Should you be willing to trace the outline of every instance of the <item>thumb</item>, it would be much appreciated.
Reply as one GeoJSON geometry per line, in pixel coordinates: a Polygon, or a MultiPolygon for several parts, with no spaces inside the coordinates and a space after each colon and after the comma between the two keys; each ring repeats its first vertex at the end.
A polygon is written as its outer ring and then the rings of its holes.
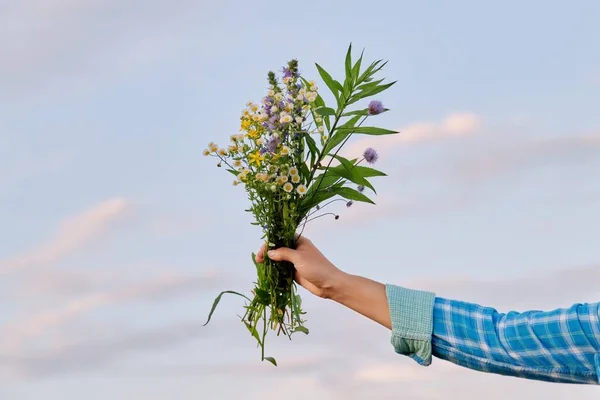
{"type": "Polygon", "coordinates": [[[275,250],[270,250],[267,254],[270,259],[276,261],[287,261],[293,263],[297,258],[297,251],[292,249],[283,247],[275,250]]]}

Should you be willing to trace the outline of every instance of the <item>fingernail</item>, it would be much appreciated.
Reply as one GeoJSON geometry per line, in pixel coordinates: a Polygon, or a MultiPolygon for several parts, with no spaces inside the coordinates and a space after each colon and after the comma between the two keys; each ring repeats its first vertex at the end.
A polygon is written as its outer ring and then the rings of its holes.
{"type": "Polygon", "coordinates": [[[271,257],[275,255],[275,251],[273,250],[269,250],[271,251],[267,251],[269,252],[267,253],[269,257],[271,257]]]}

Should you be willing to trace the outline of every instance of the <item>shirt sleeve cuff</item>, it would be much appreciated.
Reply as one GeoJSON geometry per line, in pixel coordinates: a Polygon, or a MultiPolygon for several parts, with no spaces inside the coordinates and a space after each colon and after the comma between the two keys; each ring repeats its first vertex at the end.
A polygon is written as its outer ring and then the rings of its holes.
{"type": "Polygon", "coordinates": [[[426,366],[431,365],[432,353],[431,341],[433,328],[433,314],[435,294],[430,292],[413,290],[387,284],[386,290],[392,326],[392,333],[391,342],[396,353],[408,356],[420,364],[426,366]]]}

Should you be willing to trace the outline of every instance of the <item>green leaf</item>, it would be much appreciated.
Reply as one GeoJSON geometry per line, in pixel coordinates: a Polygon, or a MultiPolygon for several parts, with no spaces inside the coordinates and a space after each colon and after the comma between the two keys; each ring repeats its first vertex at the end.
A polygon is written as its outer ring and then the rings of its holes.
{"type": "Polygon", "coordinates": [[[357,82],[356,81],[358,78],[363,57],[364,52],[364,48],[361,52],[361,56],[360,57],[355,64],[352,69],[352,76],[353,82],[357,82]]]}
{"type": "MultiPolygon", "coordinates": [[[[335,189],[343,187],[343,181],[342,183],[338,183],[323,189],[323,185],[317,190],[315,185],[315,188],[310,196],[307,194],[304,198],[299,207],[299,211],[300,215],[303,215],[311,209],[317,205],[330,198],[336,196],[335,189]]],[[[338,179],[335,177],[331,177],[333,178],[338,179]]]]}
{"type": "Polygon", "coordinates": [[[386,78],[375,81],[369,82],[357,87],[357,91],[371,90],[385,80],[385,79],[386,78]]]}
{"type": "Polygon", "coordinates": [[[364,177],[360,175],[360,170],[354,165],[354,161],[350,161],[340,156],[336,156],[336,159],[340,160],[342,164],[338,166],[330,168],[327,172],[332,175],[335,175],[348,180],[358,185],[362,185],[368,187],[376,193],[375,189],[369,181],[364,177]]]}
{"type": "MultiPolygon", "coordinates": [[[[365,116],[369,115],[369,111],[368,108],[365,108],[365,109],[348,112],[347,112],[341,115],[345,117],[348,116],[358,115],[361,116],[365,116]]],[[[389,111],[389,109],[385,108],[384,109],[381,114],[385,112],[389,111]]]]}
{"type": "MultiPolygon", "coordinates": [[[[257,272],[258,280],[260,281],[263,279],[264,275],[264,263],[258,263],[256,260],[256,256],[253,252],[252,255],[252,260],[255,265],[257,272]]],[[[256,224],[259,225],[261,224],[256,224]]]]}
{"type": "Polygon", "coordinates": [[[351,55],[352,45],[351,42],[348,48],[345,60],[345,69],[347,79],[352,77],[352,70],[351,55]]]}
{"type": "Polygon", "coordinates": [[[231,291],[227,290],[229,291],[224,291],[219,294],[215,299],[212,306],[206,322],[203,326],[206,326],[210,321],[213,314],[221,299],[224,294],[232,294],[243,297],[249,301],[251,301],[249,298],[242,294],[234,291],[231,291]]]}
{"type": "MultiPolygon", "coordinates": [[[[307,163],[301,163],[299,164],[300,172],[300,176],[304,178],[305,177],[308,177],[310,173],[306,164],[307,163]]],[[[307,179],[309,178],[305,178],[307,179]]]]}
{"type": "Polygon", "coordinates": [[[348,104],[352,104],[359,100],[364,99],[362,98],[370,97],[383,91],[387,89],[396,83],[398,81],[396,81],[383,85],[378,86],[372,89],[363,91],[358,93],[349,100],[348,99],[348,104]]]}
{"type": "Polygon", "coordinates": [[[318,71],[321,77],[330,90],[335,96],[339,106],[340,102],[339,101],[339,92],[344,91],[340,83],[334,80],[328,72],[322,68],[319,64],[315,63],[318,71]]]}
{"type": "Polygon", "coordinates": [[[301,332],[307,335],[309,334],[309,330],[305,327],[301,326],[299,326],[292,332],[301,332]]]}
{"type": "Polygon", "coordinates": [[[329,175],[326,173],[324,173],[315,178],[314,184],[313,182],[308,189],[307,194],[307,198],[313,191],[318,190],[325,189],[337,182],[338,178],[337,176],[329,175]]]}
{"type": "Polygon", "coordinates": [[[276,360],[272,357],[266,357],[263,359],[268,361],[275,366],[277,366],[277,364],[276,360]]]}
{"type": "Polygon", "coordinates": [[[372,76],[374,70],[382,61],[381,59],[373,62],[363,73],[358,79],[357,82],[359,84],[363,82],[368,82],[370,77],[372,76]]]}
{"type": "Polygon", "coordinates": [[[252,326],[252,325],[245,321],[243,321],[247,328],[251,334],[258,342],[261,347],[263,346],[263,344],[258,333],[258,332],[255,327],[252,326]]]}
{"type": "Polygon", "coordinates": [[[374,127],[367,127],[359,126],[361,127],[349,128],[342,128],[340,127],[339,131],[348,133],[352,132],[357,134],[378,135],[382,135],[395,134],[400,132],[382,128],[374,127]]]}
{"type": "Polygon", "coordinates": [[[387,176],[386,174],[382,172],[372,168],[363,166],[354,166],[354,169],[356,169],[360,175],[360,176],[367,177],[387,176]]]}
{"type": "Polygon", "coordinates": [[[265,290],[259,288],[255,288],[254,290],[257,298],[258,298],[260,304],[267,306],[270,304],[271,299],[269,293],[265,290]]]}
{"type": "Polygon", "coordinates": [[[232,169],[228,169],[226,170],[236,176],[241,172],[232,169]]]}
{"type": "Polygon", "coordinates": [[[339,188],[334,188],[333,190],[336,194],[341,196],[347,199],[356,201],[369,203],[372,204],[376,204],[363,194],[354,189],[346,187],[341,187],[339,188]]]}
{"type": "Polygon", "coordinates": [[[323,149],[323,154],[327,154],[348,137],[356,123],[360,120],[361,116],[357,115],[349,120],[344,124],[336,129],[335,133],[327,140],[323,149]]]}
{"type": "Polygon", "coordinates": [[[336,111],[334,109],[327,107],[321,107],[315,110],[318,114],[319,114],[323,116],[334,115],[336,114],[336,111]]]}
{"type": "MultiPolygon", "coordinates": [[[[315,163],[316,159],[320,158],[320,154],[315,141],[309,134],[306,134],[305,137],[306,143],[309,149],[311,156],[311,160],[310,164],[311,168],[311,170],[315,163]]],[[[305,176],[309,176],[307,175],[302,175],[305,176]]]]}

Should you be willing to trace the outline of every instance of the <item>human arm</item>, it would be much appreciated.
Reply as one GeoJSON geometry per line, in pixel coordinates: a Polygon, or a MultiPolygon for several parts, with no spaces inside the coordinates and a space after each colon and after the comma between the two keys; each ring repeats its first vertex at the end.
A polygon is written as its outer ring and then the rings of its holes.
{"type": "MultiPolygon", "coordinates": [[[[315,295],[333,300],[379,323],[392,331],[391,343],[397,353],[409,356],[422,365],[429,365],[433,356],[440,358],[471,369],[505,375],[556,382],[598,384],[600,375],[600,328],[598,304],[577,304],[569,308],[546,312],[536,311],[500,313],[494,309],[470,303],[436,297],[433,293],[408,289],[393,285],[387,285],[368,279],[344,273],[323,256],[309,240],[302,238],[298,241],[297,250],[277,249],[270,257],[275,260],[287,260],[295,265],[297,282],[315,295]]],[[[257,261],[262,261],[264,248],[257,255],[257,261]]]]}

